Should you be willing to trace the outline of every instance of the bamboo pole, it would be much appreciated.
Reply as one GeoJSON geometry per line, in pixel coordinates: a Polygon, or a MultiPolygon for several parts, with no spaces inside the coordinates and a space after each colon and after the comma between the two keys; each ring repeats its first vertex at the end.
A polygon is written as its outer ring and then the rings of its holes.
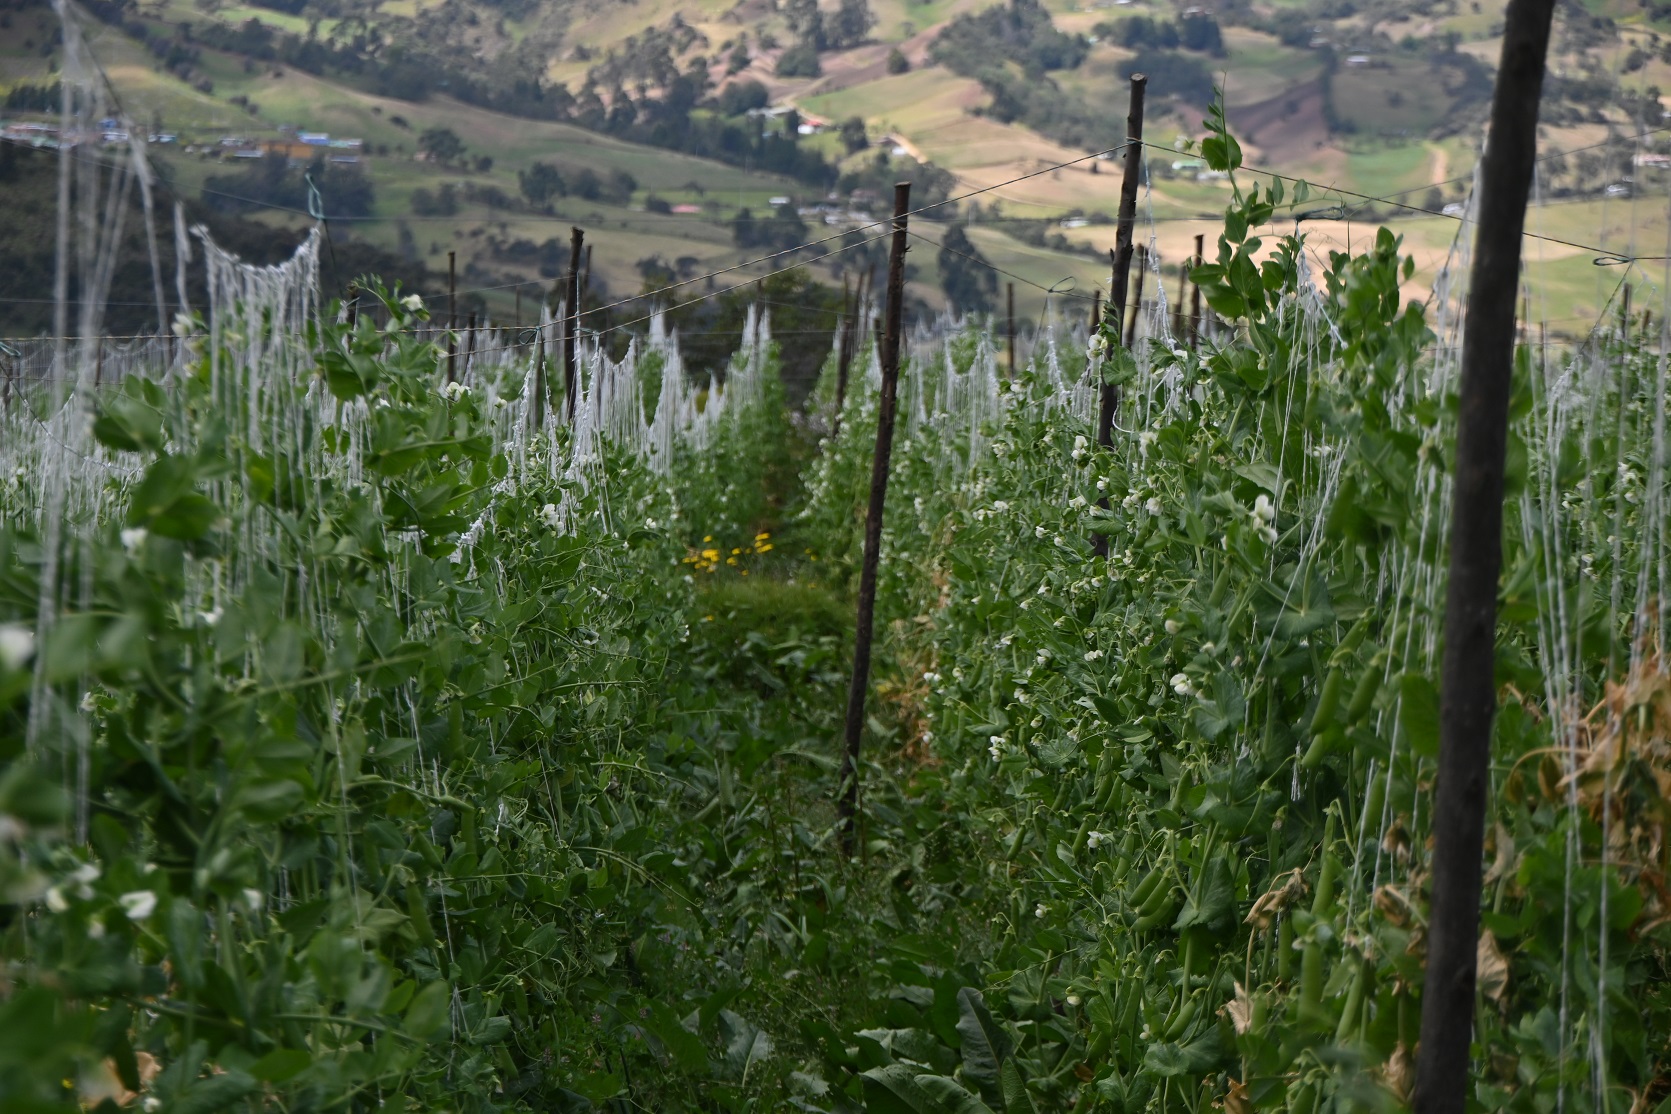
{"type": "Polygon", "coordinates": [[[456,381],[456,338],[455,334],[456,324],[456,252],[448,251],[448,340],[447,379],[449,383],[456,381]]]}
{"type": "Polygon", "coordinates": [[[882,383],[857,606],[854,661],[845,718],[845,747],[840,768],[838,808],[842,846],[849,856],[855,847],[855,825],[859,807],[859,758],[870,665],[880,541],[894,427],[902,327],[902,310],[910,183],[896,184],[892,240],[887,283],[886,324],[880,356],[882,383]]]}
{"type": "Polygon", "coordinates": [[[1476,956],[1492,726],[1496,702],[1495,671],[1496,601],[1502,561],[1502,510],[1509,406],[1514,362],[1515,306],[1526,207],[1534,166],[1537,118],[1555,0],[1509,0],[1487,145],[1481,164],[1480,204],[1463,342],[1441,675],[1440,748],[1433,806],[1433,851],[1426,969],[1413,1108],[1416,1114],[1463,1114],[1470,1087],[1470,1046],[1476,997],[1476,956]]]}

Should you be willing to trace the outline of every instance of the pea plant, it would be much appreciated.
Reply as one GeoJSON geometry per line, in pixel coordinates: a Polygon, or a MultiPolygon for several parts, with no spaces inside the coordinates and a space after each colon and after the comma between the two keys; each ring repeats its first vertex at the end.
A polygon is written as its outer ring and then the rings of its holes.
{"type": "MultiPolygon", "coordinates": [[[[1314,1110],[1398,1106],[1410,1098],[1423,976],[1427,833],[1438,733],[1437,663],[1456,367],[1425,306],[1400,295],[1411,266],[1388,231],[1360,254],[1316,259],[1301,237],[1258,234],[1307,193],[1242,181],[1239,149],[1216,113],[1202,155],[1236,185],[1216,254],[1192,274],[1231,335],[1193,351],[1160,339],[1129,355],[1111,329],[1077,354],[1046,352],[998,396],[1000,413],[976,428],[965,409],[934,409],[904,448],[886,560],[895,663],[913,689],[920,800],[963,818],[969,879],[997,905],[982,983],[1005,1039],[970,1050],[973,1023],[855,1074],[871,1109],[1314,1110]],[[1115,446],[1098,452],[1076,376],[1084,366],[1121,390],[1115,446]],[[1108,539],[1108,559],[1093,557],[1091,535],[1108,539]]],[[[1665,388],[1649,354],[1605,335],[1557,361],[1519,353],[1506,550],[1473,1101],[1489,1109],[1654,1108],[1667,1099],[1663,858],[1661,590],[1664,467],[1654,463],[1665,388]]],[[[919,347],[911,374],[949,398],[979,360],[919,347]]],[[[841,435],[864,438],[863,413],[848,413],[841,435]]]]}

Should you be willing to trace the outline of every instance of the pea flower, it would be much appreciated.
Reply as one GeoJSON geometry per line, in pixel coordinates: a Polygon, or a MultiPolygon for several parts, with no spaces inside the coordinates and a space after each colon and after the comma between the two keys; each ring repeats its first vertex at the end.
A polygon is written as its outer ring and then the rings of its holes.
{"type": "Polygon", "coordinates": [[[401,305],[409,312],[415,314],[421,311],[424,307],[424,303],[422,297],[416,294],[411,294],[401,300],[401,305]]]}
{"type": "Polygon", "coordinates": [[[118,902],[127,917],[133,921],[143,921],[155,911],[157,904],[157,895],[151,889],[127,892],[119,896],[118,902]]]}
{"type": "Polygon", "coordinates": [[[1195,691],[1187,675],[1183,673],[1178,673],[1173,676],[1170,681],[1171,686],[1176,693],[1181,696],[1192,696],[1195,691]]]}
{"type": "Polygon", "coordinates": [[[1094,851],[1098,849],[1104,841],[1108,841],[1111,837],[1106,833],[1094,830],[1087,833],[1087,845],[1089,849],[1094,851]]]}
{"type": "Polygon", "coordinates": [[[1094,649],[1086,652],[1083,656],[1083,660],[1087,662],[1092,662],[1100,660],[1105,654],[1099,649],[1094,649]]]}
{"type": "Polygon", "coordinates": [[[130,558],[143,545],[148,535],[148,531],[142,527],[137,528],[127,528],[120,531],[120,541],[130,558]]]}
{"type": "Polygon", "coordinates": [[[17,670],[33,657],[35,650],[36,638],[34,632],[19,624],[0,624],[0,666],[4,666],[7,670],[17,670]]]}
{"type": "Polygon", "coordinates": [[[551,503],[547,503],[541,508],[540,515],[547,526],[554,530],[560,528],[561,520],[557,507],[551,503]]]}
{"type": "Polygon", "coordinates": [[[468,392],[468,388],[464,384],[456,382],[449,382],[443,390],[443,393],[449,401],[457,401],[468,392]]]}
{"type": "Polygon", "coordinates": [[[1254,519],[1267,525],[1273,522],[1276,512],[1275,508],[1268,496],[1262,493],[1257,496],[1251,512],[1254,519]]]}
{"type": "Polygon", "coordinates": [[[1145,502],[1144,507],[1147,512],[1152,515],[1159,515],[1163,510],[1162,504],[1158,496],[1152,496],[1145,502]]]}
{"type": "Polygon", "coordinates": [[[1098,334],[1090,338],[1088,345],[1088,355],[1093,361],[1102,359],[1107,350],[1107,339],[1099,332],[1098,334]]]}

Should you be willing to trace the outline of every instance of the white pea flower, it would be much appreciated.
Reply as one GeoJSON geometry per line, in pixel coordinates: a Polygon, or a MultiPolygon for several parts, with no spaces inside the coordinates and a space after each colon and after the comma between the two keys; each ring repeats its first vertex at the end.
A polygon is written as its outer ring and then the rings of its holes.
{"type": "Polygon", "coordinates": [[[1218,649],[1215,643],[1208,642],[1202,645],[1200,652],[1208,656],[1212,656],[1216,654],[1218,649]]]}
{"type": "Polygon", "coordinates": [[[1145,502],[1144,507],[1147,512],[1152,515],[1158,515],[1162,512],[1163,506],[1158,496],[1152,496],[1145,502]]]}
{"type": "Polygon", "coordinates": [[[1094,649],[1086,652],[1083,656],[1083,660],[1087,662],[1093,662],[1103,659],[1104,653],[1099,649],[1094,649]]]}
{"type": "Polygon", "coordinates": [[[1044,903],[1041,902],[1036,905],[1035,912],[1035,918],[1042,918],[1046,916],[1049,911],[1049,907],[1044,903]]]}
{"type": "Polygon", "coordinates": [[[1181,628],[1181,624],[1176,619],[1167,619],[1164,624],[1165,629],[1168,634],[1177,634],[1181,628]]]}
{"type": "Polygon", "coordinates": [[[156,893],[150,890],[140,890],[121,894],[117,901],[128,918],[133,921],[143,921],[155,911],[158,899],[156,893]]]}
{"type": "Polygon", "coordinates": [[[1096,488],[1099,493],[1105,493],[1107,490],[1108,484],[1107,480],[1103,478],[1099,478],[1096,482],[1096,488]]]}
{"type": "Polygon", "coordinates": [[[1073,994],[1069,994],[1065,1000],[1068,1005],[1076,1008],[1081,1005],[1082,1000],[1080,996],[1073,994]]]}
{"type": "Polygon", "coordinates": [[[1147,451],[1158,439],[1158,433],[1150,430],[1144,430],[1139,435],[1139,445],[1141,453],[1145,455],[1147,451]]]}
{"type": "Polygon", "coordinates": [[[211,627],[216,627],[223,616],[223,608],[216,607],[210,611],[202,612],[198,613],[199,620],[204,626],[211,627]]]}
{"type": "Polygon", "coordinates": [[[993,735],[989,737],[990,744],[988,750],[993,761],[1001,761],[1004,751],[1004,741],[1002,736],[993,735]]]}
{"type": "Polygon", "coordinates": [[[1175,693],[1181,696],[1189,696],[1194,694],[1194,689],[1187,675],[1179,672],[1172,677],[1170,683],[1175,693]]]}
{"type": "Polygon", "coordinates": [[[540,516],[547,526],[554,530],[560,528],[561,520],[556,504],[548,503],[541,508],[540,516]]]}
{"type": "Polygon", "coordinates": [[[162,1105],[161,1100],[154,1096],[148,1096],[144,1098],[142,1105],[145,1114],[154,1114],[161,1109],[162,1105]]]}
{"type": "Polygon", "coordinates": [[[1093,361],[1102,359],[1108,348],[1106,337],[1099,333],[1090,338],[1088,345],[1088,355],[1093,361]]]}
{"type": "Polygon", "coordinates": [[[1005,501],[1001,500],[993,501],[992,508],[993,512],[1002,513],[1009,511],[1009,504],[1005,501]]]}
{"type": "Polygon", "coordinates": [[[19,624],[0,624],[0,665],[9,670],[18,670],[32,658],[35,651],[36,637],[33,631],[19,624]]]}
{"type": "Polygon", "coordinates": [[[106,934],[106,929],[103,921],[95,917],[89,920],[87,927],[87,934],[90,939],[97,940],[103,939],[106,934]]]}
{"type": "Polygon", "coordinates": [[[190,335],[195,325],[190,314],[185,312],[180,312],[175,315],[171,323],[171,331],[176,337],[184,338],[190,335]]]}
{"type": "Polygon", "coordinates": [[[128,528],[120,531],[120,541],[129,556],[133,556],[146,540],[149,532],[144,528],[128,528]]]}
{"type": "Polygon", "coordinates": [[[1041,525],[1035,526],[1035,538],[1043,539],[1047,534],[1046,528],[1041,525]]]}
{"type": "Polygon", "coordinates": [[[54,886],[48,889],[45,895],[45,903],[50,911],[56,914],[60,914],[68,910],[69,902],[59,887],[54,886]]]}
{"type": "Polygon", "coordinates": [[[411,294],[400,300],[402,307],[411,313],[415,314],[421,311],[424,307],[424,302],[421,296],[415,294],[411,294]]]}
{"type": "Polygon", "coordinates": [[[1261,538],[1268,544],[1274,544],[1278,538],[1278,532],[1272,527],[1267,525],[1259,527],[1258,532],[1261,538]]]}
{"type": "Polygon", "coordinates": [[[450,382],[443,388],[443,393],[446,398],[451,401],[456,401],[469,392],[468,389],[464,384],[456,382],[450,382]]]}
{"type": "Polygon", "coordinates": [[[1082,460],[1087,454],[1089,445],[1088,440],[1082,435],[1076,435],[1073,448],[1071,454],[1072,459],[1076,461],[1082,460]]]}
{"type": "Polygon", "coordinates": [[[1139,496],[1134,492],[1129,494],[1122,500],[1121,505],[1123,509],[1130,510],[1136,507],[1139,502],[1139,496]]]}
{"type": "Polygon", "coordinates": [[[1090,850],[1097,850],[1102,844],[1110,838],[1107,833],[1094,830],[1087,833],[1087,845],[1090,850]]]}
{"type": "Polygon", "coordinates": [[[1086,507],[1088,503],[1084,496],[1076,495],[1069,502],[1070,508],[1079,509],[1086,507]]]}
{"type": "Polygon", "coordinates": [[[1275,519],[1276,510],[1269,497],[1262,493],[1257,496],[1251,512],[1252,516],[1258,521],[1268,525],[1275,519]]]}
{"type": "Polygon", "coordinates": [[[80,885],[85,886],[101,877],[102,872],[100,867],[96,864],[90,863],[85,863],[77,866],[70,876],[72,880],[80,885]]]}
{"type": "Polygon", "coordinates": [[[1047,648],[1040,648],[1036,654],[1036,658],[1037,664],[1041,667],[1045,665],[1052,659],[1053,655],[1051,651],[1047,648]]]}
{"type": "Polygon", "coordinates": [[[262,890],[252,888],[246,888],[241,892],[246,905],[251,913],[259,913],[264,906],[265,896],[262,890]]]}

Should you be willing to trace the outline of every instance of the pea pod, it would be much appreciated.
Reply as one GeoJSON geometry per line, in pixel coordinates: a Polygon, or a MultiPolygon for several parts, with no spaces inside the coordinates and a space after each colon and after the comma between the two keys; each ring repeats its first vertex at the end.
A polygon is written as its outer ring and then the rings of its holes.
{"type": "Polygon", "coordinates": [[[1315,769],[1344,736],[1339,730],[1330,730],[1314,736],[1309,746],[1298,761],[1303,769],[1315,769]]]}
{"type": "Polygon", "coordinates": [[[1161,1037],[1166,1041],[1174,1041],[1183,1035],[1194,1020],[1199,1009],[1201,998],[1197,995],[1186,999],[1168,1021],[1161,1037]]]}
{"type": "Polygon", "coordinates": [[[1363,673],[1359,678],[1348,703],[1344,718],[1347,725],[1355,725],[1367,714],[1382,686],[1383,674],[1383,658],[1378,653],[1370,662],[1363,673]]]}
{"type": "Polygon", "coordinates": [[[1132,925],[1133,932],[1147,932],[1170,923],[1177,914],[1178,904],[1170,889],[1161,891],[1165,895],[1161,905],[1153,912],[1139,917],[1132,925]]]}
{"type": "Polygon", "coordinates": [[[418,939],[419,944],[427,946],[434,943],[436,938],[427,913],[426,903],[420,890],[415,884],[408,884],[405,889],[405,897],[408,915],[418,939]]]}
{"type": "Polygon", "coordinates": [[[1226,561],[1215,579],[1210,591],[1208,602],[1209,606],[1216,608],[1220,605],[1228,589],[1231,570],[1230,562],[1226,561]]]}
{"type": "Polygon", "coordinates": [[[1333,902],[1338,865],[1331,851],[1337,835],[1336,829],[1337,821],[1334,813],[1330,811],[1325,824],[1325,831],[1321,849],[1321,861],[1318,880],[1311,911],[1313,916],[1321,917],[1333,902]]]}
{"type": "Polygon", "coordinates": [[[1288,1114],[1315,1114],[1318,1096],[1317,1088],[1309,1082],[1303,1082],[1291,1085],[1287,1097],[1287,1106],[1288,1114]]]}
{"type": "Polygon", "coordinates": [[[1331,656],[1331,664],[1340,664],[1361,645],[1368,633],[1371,615],[1366,613],[1351,627],[1342,639],[1331,656]]]}
{"type": "Polygon", "coordinates": [[[1350,983],[1346,1003],[1336,1028],[1335,1039],[1336,1044],[1342,1044],[1351,1038],[1357,1026],[1365,995],[1367,979],[1364,964],[1360,961],[1350,983]]]}
{"type": "Polygon", "coordinates": [[[1323,982],[1323,957],[1321,944],[1313,937],[1304,943],[1301,955],[1300,990],[1300,1010],[1302,1018],[1316,1017],[1321,1008],[1321,997],[1323,982]]]}
{"type": "Polygon", "coordinates": [[[1164,873],[1162,868],[1157,867],[1144,876],[1128,894],[1127,899],[1132,908],[1136,909],[1142,907],[1159,885],[1164,873]]]}
{"type": "Polygon", "coordinates": [[[1343,685],[1343,672],[1338,666],[1330,669],[1321,688],[1317,704],[1307,731],[1314,736],[1327,730],[1334,722],[1343,685]]]}

